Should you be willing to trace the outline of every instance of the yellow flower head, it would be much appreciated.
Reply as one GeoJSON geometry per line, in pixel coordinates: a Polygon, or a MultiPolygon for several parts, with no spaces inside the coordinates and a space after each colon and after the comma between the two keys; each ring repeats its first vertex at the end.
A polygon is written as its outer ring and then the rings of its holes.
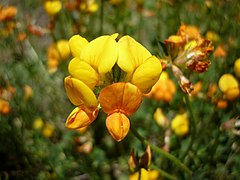
{"type": "Polygon", "coordinates": [[[237,79],[231,74],[225,74],[221,76],[218,83],[220,89],[224,94],[227,100],[234,100],[239,97],[240,92],[239,89],[239,85],[237,79]]]}
{"type": "Polygon", "coordinates": [[[185,112],[184,114],[180,114],[176,115],[174,119],[172,120],[171,124],[171,128],[174,132],[175,134],[179,136],[183,136],[187,134],[189,131],[189,122],[187,116],[187,115],[185,112]]]}
{"type": "Polygon", "coordinates": [[[44,8],[48,15],[53,16],[58,13],[61,9],[62,8],[62,4],[60,0],[48,0],[50,1],[46,1],[44,4],[44,8]]]}
{"type": "Polygon", "coordinates": [[[130,126],[128,116],[136,112],[140,105],[142,100],[142,93],[148,93],[159,78],[160,74],[162,70],[160,60],[154,56],[139,43],[129,36],[123,36],[118,42],[116,39],[118,35],[117,33],[112,35],[103,35],[89,42],[84,38],[79,35],[75,35],[68,41],[73,58],[70,62],[68,68],[70,76],[65,78],[65,86],[67,94],[70,100],[76,107],[68,117],[66,123],[67,128],[76,129],[88,126],[96,119],[98,112],[98,105],[107,114],[106,125],[109,132],[116,141],[121,141],[128,133],[130,126]]]}

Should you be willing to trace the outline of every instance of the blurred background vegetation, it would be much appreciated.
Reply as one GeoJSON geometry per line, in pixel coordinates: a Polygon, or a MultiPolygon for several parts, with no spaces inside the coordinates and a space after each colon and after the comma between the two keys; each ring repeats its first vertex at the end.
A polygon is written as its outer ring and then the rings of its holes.
{"type": "MultiPolygon", "coordinates": [[[[186,74],[194,85],[196,92],[188,99],[178,86],[176,79],[170,71],[166,70],[176,89],[167,99],[146,98],[138,111],[129,119],[138,132],[152,143],[163,148],[176,157],[192,171],[192,179],[237,179],[240,174],[240,127],[239,122],[240,110],[239,95],[230,101],[219,88],[218,83],[221,75],[231,73],[239,84],[240,77],[234,69],[235,62],[240,56],[240,39],[239,35],[240,23],[240,4],[238,0],[138,0],[134,1],[126,0],[62,0],[59,11],[53,12],[56,7],[47,9],[44,0],[3,0],[0,4],[0,128],[0,179],[128,179],[131,174],[128,167],[128,159],[133,148],[141,155],[147,148],[130,132],[122,142],[118,143],[114,141],[108,133],[105,124],[105,116],[102,112],[98,118],[87,130],[73,131],[65,128],[65,120],[73,108],[66,95],[63,83],[64,77],[68,75],[67,68],[68,64],[71,59],[70,55],[56,51],[56,47],[66,47],[58,41],[65,42],[74,34],[79,34],[90,41],[103,34],[112,34],[117,32],[122,36],[127,34],[133,37],[147,48],[153,54],[161,56],[159,43],[176,33],[182,23],[196,27],[204,37],[212,41],[215,48],[210,57],[211,63],[209,70],[201,74],[190,73],[186,74]],[[175,116],[187,111],[190,130],[180,136],[172,130],[169,125],[175,116]],[[163,118],[158,121],[157,108],[163,118]],[[10,7],[14,8],[6,12],[5,8],[10,7]]],[[[187,179],[188,176],[171,161],[156,153],[152,152],[152,165],[149,169],[162,169],[178,179],[187,179]]],[[[169,179],[159,172],[158,179],[169,179]]],[[[165,83],[162,83],[159,90],[164,92],[165,83]]]]}

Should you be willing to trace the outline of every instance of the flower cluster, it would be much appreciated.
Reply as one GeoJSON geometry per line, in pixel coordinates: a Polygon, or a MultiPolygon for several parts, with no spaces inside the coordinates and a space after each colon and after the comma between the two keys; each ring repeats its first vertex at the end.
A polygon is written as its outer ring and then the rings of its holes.
{"type": "Polygon", "coordinates": [[[183,74],[182,70],[187,69],[194,72],[201,73],[207,70],[210,64],[209,56],[211,52],[212,52],[214,48],[211,41],[207,39],[202,38],[198,29],[194,26],[187,26],[182,23],[176,35],[171,36],[164,41],[167,55],[166,59],[167,59],[169,64],[172,68],[174,74],[177,78],[181,88],[185,93],[189,94],[193,91],[193,87],[190,81],[183,74]]]}
{"type": "Polygon", "coordinates": [[[68,69],[70,76],[65,78],[65,86],[67,94],[70,100],[76,107],[69,115],[66,122],[66,127],[73,129],[77,129],[88,126],[96,119],[100,108],[107,114],[106,125],[109,132],[116,141],[121,141],[127,134],[130,127],[129,116],[136,112],[141,103],[143,94],[149,93],[152,87],[158,80],[162,70],[160,61],[139,43],[128,35],[124,36],[117,40],[118,34],[111,35],[103,35],[89,42],[84,38],[79,35],[74,35],[69,41],[70,49],[74,58],[69,63],[68,69]]]}

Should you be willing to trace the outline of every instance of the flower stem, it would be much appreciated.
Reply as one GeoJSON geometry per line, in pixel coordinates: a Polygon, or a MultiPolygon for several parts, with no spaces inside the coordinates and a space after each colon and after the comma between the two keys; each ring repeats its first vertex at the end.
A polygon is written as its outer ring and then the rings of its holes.
{"type": "Polygon", "coordinates": [[[184,160],[188,153],[192,148],[193,143],[195,138],[196,130],[196,119],[194,114],[193,111],[189,98],[189,96],[187,95],[185,95],[185,99],[187,107],[190,113],[190,131],[191,135],[190,139],[191,137],[188,147],[187,146],[186,150],[183,154],[180,159],[184,160]]]}
{"type": "Polygon", "coordinates": [[[103,28],[104,14],[104,0],[101,0],[101,4],[100,15],[100,36],[103,32],[103,28]]]}
{"type": "Polygon", "coordinates": [[[192,173],[189,169],[188,167],[187,167],[174,156],[171,154],[152,144],[139,134],[131,124],[131,131],[135,137],[141,141],[144,145],[148,145],[149,144],[152,150],[168,159],[172,161],[173,162],[182,169],[189,175],[193,174],[192,173]]]}

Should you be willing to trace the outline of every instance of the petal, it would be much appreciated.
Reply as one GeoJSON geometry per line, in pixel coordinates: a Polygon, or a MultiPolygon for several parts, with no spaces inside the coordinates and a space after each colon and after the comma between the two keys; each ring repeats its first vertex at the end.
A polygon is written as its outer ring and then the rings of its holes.
{"type": "Polygon", "coordinates": [[[116,62],[117,61],[118,53],[118,49],[117,44],[114,38],[117,36],[115,35],[111,35],[113,36],[104,35],[106,36],[101,36],[97,38],[92,41],[85,47],[81,53],[80,59],[88,63],[89,64],[96,70],[101,74],[103,73],[104,74],[110,71],[116,62]]]}
{"type": "Polygon", "coordinates": [[[96,118],[98,114],[98,110],[96,107],[96,109],[92,111],[80,108],[81,107],[76,107],[70,114],[67,119],[67,120],[65,124],[67,128],[72,129],[77,129],[85,127],[90,125],[96,118]]]}
{"type": "Polygon", "coordinates": [[[118,41],[119,51],[119,55],[117,63],[120,68],[124,71],[129,73],[133,72],[135,68],[142,64],[145,60],[151,56],[151,53],[139,43],[135,40],[129,36],[124,36],[118,41]]]}
{"type": "Polygon", "coordinates": [[[233,75],[228,73],[229,74],[225,74],[221,76],[218,83],[219,87],[222,92],[226,92],[228,90],[232,88],[238,87],[239,85],[237,80],[233,75]]]}
{"type": "Polygon", "coordinates": [[[71,37],[69,41],[69,44],[71,52],[74,57],[80,57],[81,52],[84,47],[88,44],[88,41],[84,38],[79,35],[75,35],[71,37]]]}
{"type": "Polygon", "coordinates": [[[122,112],[127,115],[130,115],[137,111],[141,103],[142,99],[142,94],[138,88],[130,83],[118,82],[120,83],[115,83],[111,85],[107,86],[103,89],[101,91],[99,96],[99,100],[103,111],[109,114],[116,112],[122,112]]]}
{"type": "Polygon", "coordinates": [[[128,133],[130,127],[130,123],[128,117],[125,115],[121,113],[114,113],[110,115],[109,115],[106,120],[106,126],[109,132],[114,139],[119,142],[125,138],[125,137],[128,133]]]}
{"type": "Polygon", "coordinates": [[[65,87],[67,95],[71,102],[76,106],[80,106],[84,105],[87,107],[97,107],[98,103],[98,102],[95,95],[91,89],[85,84],[81,81],[75,78],[69,76],[65,78],[65,87]]]}
{"type": "Polygon", "coordinates": [[[160,61],[154,56],[153,56],[149,58],[142,64],[142,65],[137,68],[133,75],[131,82],[135,85],[144,93],[149,93],[153,85],[157,82],[162,71],[162,69],[160,61]]]}
{"type": "Polygon", "coordinates": [[[80,61],[80,59],[76,57],[70,61],[68,68],[68,70],[71,76],[80,80],[86,84],[86,85],[92,89],[98,84],[99,80],[99,76],[97,72],[87,63],[84,61],[80,61]]]}

